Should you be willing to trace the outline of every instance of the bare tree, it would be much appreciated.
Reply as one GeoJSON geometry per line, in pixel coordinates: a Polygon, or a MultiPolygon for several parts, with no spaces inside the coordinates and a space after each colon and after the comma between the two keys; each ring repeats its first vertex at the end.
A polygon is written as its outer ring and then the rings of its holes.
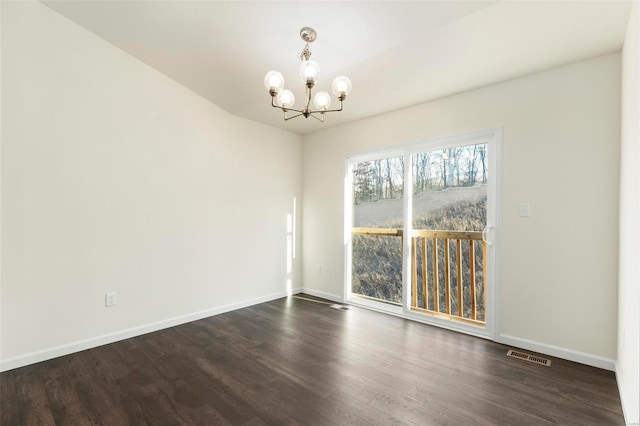
{"type": "Polygon", "coordinates": [[[385,167],[386,189],[386,194],[385,198],[394,198],[394,192],[395,194],[394,187],[393,176],[392,163],[391,165],[392,160],[388,157],[385,161],[385,167]]]}
{"type": "Polygon", "coordinates": [[[479,155],[481,160],[482,178],[482,183],[486,184],[487,182],[487,156],[486,158],[487,150],[487,146],[485,143],[484,145],[480,145],[479,150],[479,155]]]}
{"type": "Polygon", "coordinates": [[[371,201],[375,192],[373,176],[374,171],[371,162],[362,162],[354,165],[353,170],[354,202],[356,204],[360,204],[364,202],[371,201]]]}

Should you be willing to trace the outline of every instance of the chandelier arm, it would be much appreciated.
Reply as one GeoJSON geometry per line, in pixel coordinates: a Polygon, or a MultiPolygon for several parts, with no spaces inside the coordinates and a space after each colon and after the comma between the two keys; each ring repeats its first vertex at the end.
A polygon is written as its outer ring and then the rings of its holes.
{"type": "Polygon", "coordinates": [[[285,108],[276,105],[275,107],[280,109],[284,111],[284,112],[291,111],[296,112],[302,114],[304,111],[292,108],[285,108]]]}
{"type": "Polygon", "coordinates": [[[322,114],[330,112],[339,112],[343,110],[343,101],[340,101],[340,107],[339,109],[321,110],[317,110],[309,111],[310,114],[318,113],[322,114]]]}
{"type": "Polygon", "coordinates": [[[301,113],[304,111],[292,108],[284,108],[274,103],[274,101],[275,97],[272,97],[272,101],[271,105],[272,107],[280,109],[286,112],[287,111],[292,111],[300,113],[301,113]]]}
{"type": "MultiPolygon", "coordinates": [[[[303,115],[303,113],[301,112],[295,115],[288,117],[287,117],[286,113],[288,112],[284,110],[283,109],[284,113],[284,120],[287,121],[292,119],[303,115]]],[[[296,109],[295,111],[297,111],[296,109]]]]}
{"type": "Polygon", "coordinates": [[[297,109],[293,108],[284,108],[279,105],[275,104],[273,100],[274,100],[274,97],[272,97],[271,100],[271,106],[275,108],[281,109],[286,115],[287,111],[290,111],[298,112],[301,114],[296,115],[297,118],[297,116],[302,114],[302,110],[297,109]]]}
{"type": "Polygon", "coordinates": [[[310,116],[321,122],[324,122],[324,116],[322,113],[321,116],[323,118],[318,118],[314,113],[310,113],[309,116],[310,116]]]}

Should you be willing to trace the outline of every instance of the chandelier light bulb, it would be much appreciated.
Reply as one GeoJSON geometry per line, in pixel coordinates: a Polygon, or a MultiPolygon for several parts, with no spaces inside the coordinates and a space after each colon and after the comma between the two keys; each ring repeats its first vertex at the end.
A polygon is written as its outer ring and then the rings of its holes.
{"type": "Polygon", "coordinates": [[[310,61],[303,61],[300,67],[300,76],[304,83],[305,83],[311,79],[314,83],[317,82],[319,73],[319,68],[318,64],[314,61],[308,60],[310,61]]]}
{"type": "Polygon", "coordinates": [[[265,75],[264,82],[265,86],[268,91],[273,91],[277,93],[284,87],[284,79],[281,73],[277,71],[270,71],[265,75]]]}
{"type": "Polygon", "coordinates": [[[314,104],[317,109],[322,111],[326,111],[330,107],[331,103],[331,98],[328,92],[318,92],[314,97],[314,104]]]}
{"type": "Polygon", "coordinates": [[[293,94],[290,90],[284,89],[279,92],[276,99],[277,103],[283,108],[289,108],[293,106],[295,101],[295,98],[293,94]]]}
{"type": "Polygon", "coordinates": [[[332,84],[332,91],[340,100],[341,96],[343,99],[351,92],[352,86],[351,82],[349,78],[345,76],[340,76],[335,78],[332,84]]]}

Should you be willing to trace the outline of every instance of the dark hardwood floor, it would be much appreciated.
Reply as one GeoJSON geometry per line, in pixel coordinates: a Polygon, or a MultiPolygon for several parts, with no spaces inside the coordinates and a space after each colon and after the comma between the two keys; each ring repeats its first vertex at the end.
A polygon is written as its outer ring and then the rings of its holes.
{"type": "Polygon", "coordinates": [[[551,368],[506,357],[507,346],[357,308],[342,312],[323,304],[288,297],[3,373],[1,375],[1,425],[224,425],[271,425],[290,424],[313,425],[542,425],[624,425],[614,373],[554,358],[551,368]]]}

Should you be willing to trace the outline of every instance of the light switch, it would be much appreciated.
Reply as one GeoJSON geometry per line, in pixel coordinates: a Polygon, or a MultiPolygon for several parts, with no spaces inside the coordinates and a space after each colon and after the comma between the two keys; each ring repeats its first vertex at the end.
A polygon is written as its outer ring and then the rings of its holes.
{"type": "Polygon", "coordinates": [[[522,217],[530,217],[530,204],[528,203],[520,203],[519,206],[519,216],[522,217]]]}

